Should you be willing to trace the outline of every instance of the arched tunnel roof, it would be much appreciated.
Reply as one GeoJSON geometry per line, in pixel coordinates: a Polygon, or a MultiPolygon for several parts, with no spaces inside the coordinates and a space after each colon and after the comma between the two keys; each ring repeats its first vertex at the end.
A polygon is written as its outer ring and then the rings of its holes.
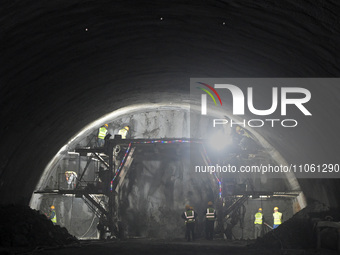
{"type": "MultiPolygon", "coordinates": [[[[1,112],[0,203],[27,203],[46,165],[62,146],[85,126],[103,115],[132,104],[180,101],[188,98],[190,77],[338,77],[340,73],[339,62],[339,4],[335,1],[308,3],[298,3],[292,0],[284,1],[263,1],[255,3],[249,0],[241,1],[170,1],[78,1],[74,0],[51,3],[28,1],[24,3],[7,1],[1,6],[1,66],[0,70],[1,112]]],[[[313,99],[310,104],[316,118],[311,122],[303,122],[298,130],[283,133],[274,128],[266,137],[288,161],[298,160],[309,164],[311,158],[320,156],[324,163],[334,163],[339,153],[337,134],[339,127],[338,116],[340,87],[320,86],[312,89],[313,99]]],[[[311,184],[318,184],[329,189],[325,194],[330,197],[339,191],[337,180],[306,180],[303,187],[311,199],[326,199],[311,184]]]]}

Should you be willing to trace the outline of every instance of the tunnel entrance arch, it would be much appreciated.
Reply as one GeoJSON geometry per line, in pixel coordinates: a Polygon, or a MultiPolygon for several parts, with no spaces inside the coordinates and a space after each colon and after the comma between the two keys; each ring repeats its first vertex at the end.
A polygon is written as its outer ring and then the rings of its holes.
{"type": "MultiPolygon", "coordinates": [[[[125,123],[137,116],[147,115],[146,113],[153,117],[160,113],[163,113],[163,120],[159,123],[159,133],[173,130],[173,137],[191,138],[190,136],[189,121],[184,119],[189,118],[189,110],[198,112],[199,114],[200,108],[192,105],[179,103],[177,104],[164,103],[162,104],[145,104],[126,107],[112,113],[98,120],[86,127],[75,136],[68,144],[64,146],[46,168],[42,177],[37,187],[37,190],[45,189],[51,181],[51,178],[53,170],[59,167],[60,173],[63,173],[65,169],[61,169],[63,164],[60,164],[66,156],[72,159],[75,167],[81,167],[80,157],[73,153],[75,148],[84,142],[84,137],[88,137],[85,140],[87,143],[96,128],[106,122],[112,123],[116,121],[121,124],[125,123]],[[178,116],[181,116],[182,125],[173,129],[167,129],[166,119],[178,123],[179,119],[178,116]],[[183,122],[185,126],[183,129],[183,122]],[[177,135],[179,131],[181,134],[177,135]]],[[[255,136],[257,140],[275,162],[282,164],[286,164],[285,160],[280,155],[276,150],[272,147],[259,135],[255,131],[251,130],[250,132],[255,136]]],[[[287,184],[288,190],[299,191],[300,188],[295,177],[291,175],[287,175],[285,178],[285,183],[287,184]]],[[[32,196],[31,203],[31,207],[37,209],[41,209],[41,201],[45,200],[43,195],[36,194],[32,196]]],[[[155,129],[147,130],[151,132],[143,132],[140,127],[137,127],[135,131],[141,136],[154,137],[155,132],[157,136],[155,129]]],[[[302,192],[300,194],[295,200],[295,205],[298,209],[306,206],[302,192]]],[[[74,195],[67,198],[72,200],[72,202],[65,211],[69,213],[74,204],[74,195]]],[[[77,209],[82,208],[84,212],[86,207],[87,206],[80,203],[76,203],[77,209]]],[[[64,223],[72,228],[72,222],[65,222],[64,223]]],[[[219,113],[213,113],[217,116],[220,117],[219,113]]],[[[93,215],[92,222],[94,222],[95,217],[93,215]]],[[[87,211],[88,217],[91,213],[87,211]]],[[[128,196],[132,196],[130,193],[128,196]]],[[[47,199],[49,202],[51,199],[47,199]]]]}

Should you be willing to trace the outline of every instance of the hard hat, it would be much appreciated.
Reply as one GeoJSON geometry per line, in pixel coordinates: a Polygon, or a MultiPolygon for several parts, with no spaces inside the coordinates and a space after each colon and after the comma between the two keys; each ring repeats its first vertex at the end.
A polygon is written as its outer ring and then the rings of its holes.
{"type": "Polygon", "coordinates": [[[259,208],[258,211],[262,211],[262,208],[259,208]]]}
{"type": "Polygon", "coordinates": [[[127,129],[125,130],[129,131],[129,126],[125,126],[124,129],[127,129]]]}
{"type": "Polygon", "coordinates": [[[55,209],[54,205],[53,205],[49,208],[54,209],[55,209]]]}
{"type": "Polygon", "coordinates": [[[104,124],[105,127],[108,127],[108,124],[104,124]]]}
{"type": "Polygon", "coordinates": [[[185,207],[186,210],[190,209],[190,207],[191,206],[187,205],[185,207]]]}
{"type": "Polygon", "coordinates": [[[278,207],[274,207],[274,210],[278,210],[278,207]]]}
{"type": "Polygon", "coordinates": [[[213,205],[213,203],[214,202],[210,201],[208,203],[209,206],[213,205]]]}
{"type": "Polygon", "coordinates": [[[190,208],[190,210],[193,210],[194,209],[191,205],[190,208]]]}

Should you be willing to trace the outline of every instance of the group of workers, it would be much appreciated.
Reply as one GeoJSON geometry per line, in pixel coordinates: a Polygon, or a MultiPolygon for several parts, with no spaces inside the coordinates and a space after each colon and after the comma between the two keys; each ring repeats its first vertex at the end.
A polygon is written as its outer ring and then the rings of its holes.
{"type": "MultiPolygon", "coordinates": [[[[196,220],[198,215],[197,214],[194,210],[192,206],[186,205],[186,208],[185,206],[186,211],[182,213],[182,217],[185,221],[186,227],[186,232],[185,236],[188,242],[189,241],[194,241],[195,237],[195,232],[194,234],[196,220]]],[[[214,231],[214,225],[216,217],[216,211],[213,207],[213,203],[209,200],[207,209],[203,212],[203,214],[205,218],[205,232],[206,238],[207,240],[211,240],[213,239],[214,231]]]]}
{"type": "MultiPolygon", "coordinates": [[[[186,205],[186,211],[182,213],[182,218],[185,220],[186,228],[185,238],[189,241],[195,241],[195,225],[198,214],[194,210],[193,206],[186,205]]],[[[203,213],[205,220],[205,236],[207,240],[213,240],[214,232],[214,225],[216,218],[216,211],[213,206],[213,204],[210,200],[206,209],[203,213]]],[[[262,227],[264,222],[264,218],[262,208],[259,208],[257,213],[255,215],[255,219],[254,223],[255,227],[255,239],[262,236],[262,227]]],[[[278,211],[278,207],[274,207],[273,219],[273,223],[274,223],[272,228],[275,229],[282,223],[282,213],[278,211]]],[[[50,213],[46,214],[47,218],[51,220],[55,224],[57,223],[57,219],[54,204],[50,208],[50,213]]]]}
{"type": "MultiPolygon", "coordinates": [[[[186,227],[186,234],[185,234],[187,241],[195,240],[195,226],[197,215],[192,206],[186,205],[185,210],[182,215],[182,217],[185,221],[186,227]]],[[[216,218],[216,211],[213,207],[213,204],[210,200],[206,209],[203,213],[205,220],[205,235],[207,240],[212,240],[214,235],[214,225],[216,218]]],[[[260,207],[255,215],[255,219],[254,223],[255,227],[255,239],[261,236],[264,219],[262,211],[260,207]]],[[[105,124],[99,128],[97,138],[97,143],[98,147],[102,147],[105,143],[105,139],[108,134],[108,124],[105,124]]],[[[282,213],[278,212],[278,207],[275,206],[273,216],[273,225],[272,229],[276,229],[282,222],[282,213]]],[[[65,173],[68,185],[68,189],[72,189],[75,184],[76,174],[69,171],[65,173]]],[[[57,221],[55,210],[55,206],[51,205],[49,214],[46,214],[47,218],[51,220],[56,225],[57,221]]],[[[125,126],[125,127],[119,130],[118,135],[120,135],[122,139],[126,139],[129,130],[129,126],[125,126]]],[[[240,136],[249,138],[249,137],[242,128],[238,127],[235,132],[240,136]]]]}
{"type": "MultiPolygon", "coordinates": [[[[99,128],[97,138],[97,146],[99,147],[103,147],[105,143],[105,139],[108,134],[109,136],[108,129],[108,124],[105,124],[99,128]]],[[[129,126],[125,126],[125,127],[119,130],[118,135],[120,135],[122,139],[126,139],[127,137],[128,132],[130,128],[129,126]]]]}
{"type": "MultiPolygon", "coordinates": [[[[100,147],[104,146],[105,142],[105,138],[108,134],[108,124],[105,124],[99,128],[97,138],[97,143],[98,147],[100,147]]],[[[74,189],[76,184],[77,174],[73,171],[66,171],[65,174],[66,182],[67,180],[68,189],[74,189]]],[[[52,221],[54,225],[55,224],[57,223],[57,219],[54,205],[51,205],[49,209],[49,213],[46,213],[46,217],[52,221]]],[[[129,126],[125,126],[125,127],[119,130],[118,135],[122,135],[121,136],[122,139],[126,139],[128,131],[129,131],[129,126]]]]}
{"type": "MultiPolygon", "coordinates": [[[[262,229],[263,224],[266,224],[268,226],[269,226],[268,224],[264,222],[264,218],[262,210],[262,208],[259,208],[257,213],[255,215],[255,219],[254,223],[255,227],[255,239],[262,236],[262,229]]],[[[272,229],[276,229],[282,222],[283,216],[282,218],[282,213],[278,211],[278,207],[274,207],[273,218],[273,225],[272,229]]]]}
{"type": "MultiPolygon", "coordinates": [[[[76,187],[77,175],[74,171],[66,171],[65,173],[65,177],[67,184],[67,189],[71,190],[75,188],[76,187]]],[[[105,142],[105,138],[108,134],[108,124],[105,124],[99,128],[97,138],[97,146],[100,147],[104,146],[105,142]]],[[[128,131],[129,131],[129,126],[125,126],[125,127],[119,130],[118,135],[121,135],[122,139],[126,139],[128,131]]]]}
{"type": "MultiPolygon", "coordinates": [[[[186,205],[185,212],[183,212],[181,217],[185,220],[186,228],[185,238],[190,241],[195,239],[195,225],[198,214],[194,210],[192,206],[186,205]]],[[[216,211],[213,206],[213,203],[209,200],[207,208],[203,213],[205,220],[205,236],[207,240],[213,240],[214,232],[214,225],[216,218],[216,211]]],[[[255,215],[255,219],[254,223],[255,227],[255,239],[262,235],[262,227],[264,223],[268,226],[270,226],[264,222],[264,218],[262,208],[259,208],[257,213],[255,215]]],[[[282,222],[282,213],[278,211],[278,207],[274,207],[273,220],[273,225],[272,229],[276,229],[282,222]]]]}

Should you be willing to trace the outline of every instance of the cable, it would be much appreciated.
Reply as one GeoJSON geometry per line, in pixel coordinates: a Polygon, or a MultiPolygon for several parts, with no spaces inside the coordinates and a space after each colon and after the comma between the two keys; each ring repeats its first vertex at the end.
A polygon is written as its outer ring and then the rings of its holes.
{"type": "MultiPolygon", "coordinates": [[[[89,231],[91,228],[93,224],[94,220],[96,216],[97,211],[98,213],[98,207],[94,213],[94,215],[91,223],[89,228],[88,229],[80,238],[84,237],[89,231]]],[[[99,201],[101,202],[104,200],[99,201]]],[[[93,234],[95,232],[94,230],[93,234]]]]}
{"type": "MultiPolygon", "coordinates": [[[[80,238],[82,238],[88,233],[92,226],[95,218],[96,217],[96,213],[95,212],[91,223],[89,228],[88,229],[80,238]]],[[[96,212],[98,210],[97,208],[96,212]]]]}

